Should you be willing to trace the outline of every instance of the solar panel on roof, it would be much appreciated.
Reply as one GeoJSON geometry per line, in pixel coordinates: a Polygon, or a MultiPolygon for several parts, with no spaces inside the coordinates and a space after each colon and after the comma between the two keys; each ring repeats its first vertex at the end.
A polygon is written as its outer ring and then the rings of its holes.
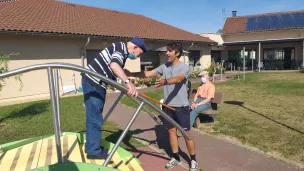
{"type": "Polygon", "coordinates": [[[282,20],[292,20],[293,19],[291,15],[292,14],[281,14],[280,16],[282,20]]]}
{"type": "Polygon", "coordinates": [[[257,25],[256,22],[256,17],[250,17],[247,19],[246,30],[256,30],[257,25]]]}
{"type": "Polygon", "coordinates": [[[269,29],[269,17],[267,16],[261,16],[257,18],[257,29],[269,29]]]}
{"type": "Polygon", "coordinates": [[[295,25],[295,23],[291,15],[292,14],[282,14],[280,15],[282,23],[282,27],[286,27],[286,28],[290,27],[294,27],[295,25]]]}
{"type": "Polygon", "coordinates": [[[269,19],[270,24],[270,28],[280,28],[281,26],[281,22],[278,16],[279,15],[272,15],[274,16],[270,16],[269,19]]]}
{"type": "Polygon", "coordinates": [[[299,19],[304,19],[304,13],[303,12],[301,13],[296,13],[292,14],[294,20],[299,19]]]}
{"type": "Polygon", "coordinates": [[[292,14],[295,24],[295,26],[300,26],[300,27],[304,26],[304,13],[294,13],[296,14],[292,14]]]}
{"type": "Polygon", "coordinates": [[[304,19],[299,20],[301,19],[297,20],[295,20],[295,25],[298,26],[303,27],[304,25],[304,19]]]}

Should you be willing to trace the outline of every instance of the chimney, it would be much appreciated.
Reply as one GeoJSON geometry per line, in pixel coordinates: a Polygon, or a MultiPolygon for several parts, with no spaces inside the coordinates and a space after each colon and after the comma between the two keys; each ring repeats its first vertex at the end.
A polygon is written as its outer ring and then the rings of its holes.
{"type": "Polygon", "coordinates": [[[236,17],[237,11],[232,11],[232,17],[236,17]]]}

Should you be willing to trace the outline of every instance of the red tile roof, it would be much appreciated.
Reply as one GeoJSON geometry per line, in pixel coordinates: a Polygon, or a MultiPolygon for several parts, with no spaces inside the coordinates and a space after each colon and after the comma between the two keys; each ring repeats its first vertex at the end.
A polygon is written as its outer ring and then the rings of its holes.
{"type": "MultiPolygon", "coordinates": [[[[282,14],[288,14],[303,13],[304,11],[304,10],[299,10],[301,11],[293,11],[281,12],[269,13],[250,15],[244,16],[228,17],[225,22],[224,26],[222,30],[223,34],[233,34],[242,33],[257,32],[272,31],[283,30],[298,29],[299,27],[280,28],[274,29],[255,30],[249,31],[245,30],[246,28],[246,23],[248,18],[250,17],[269,16],[277,15],[282,14]]],[[[303,28],[302,26],[301,28],[303,28]]]]}
{"type": "Polygon", "coordinates": [[[205,37],[200,36],[177,28],[160,22],[144,16],[130,13],[116,11],[100,8],[62,2],[54,0],[0,0],[0,31],[16,31],[39,32],[69,34],[90,35],[99,36],[130,37],[139,36],[146,39],[168,40],[206,42],[215,43],[215,42],[205,37]]]}

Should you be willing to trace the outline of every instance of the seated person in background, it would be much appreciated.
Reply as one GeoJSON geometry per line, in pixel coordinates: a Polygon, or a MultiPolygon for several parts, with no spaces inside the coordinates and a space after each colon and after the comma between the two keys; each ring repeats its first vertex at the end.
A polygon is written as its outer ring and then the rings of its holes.
{"type": "Polygon", "coordinates": [[[206,110],[211,107],[211,99],[214,98],[215,91],[215,87],[210,81],[208,72],[204,71],[202,71],[199,75],[201,78],[202,85],[198,88],[197,92],[194,97],[194,100],[191,105],[190,120],[190,126],[192,127],[194,123],[197,116],[201,111],[206,110]]]}

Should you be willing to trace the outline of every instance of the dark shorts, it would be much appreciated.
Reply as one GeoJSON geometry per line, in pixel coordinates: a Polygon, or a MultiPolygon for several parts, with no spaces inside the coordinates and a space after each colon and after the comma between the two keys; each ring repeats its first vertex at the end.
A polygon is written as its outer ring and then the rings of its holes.
{"type": "MultiPolygon", "coordinates": [[[[190,110],[189,106],[184,106],[186,107],[172,107],[177,110],[175,111],[174,111],[165,107],[163,107],[163,111],[175,121],[183,128],[187,131],[190,130],[190,110]]],[[[170,129],[175,127],[170,122],[165,119],[163,119],[163,125],[166,129],[170,129]]]]}

